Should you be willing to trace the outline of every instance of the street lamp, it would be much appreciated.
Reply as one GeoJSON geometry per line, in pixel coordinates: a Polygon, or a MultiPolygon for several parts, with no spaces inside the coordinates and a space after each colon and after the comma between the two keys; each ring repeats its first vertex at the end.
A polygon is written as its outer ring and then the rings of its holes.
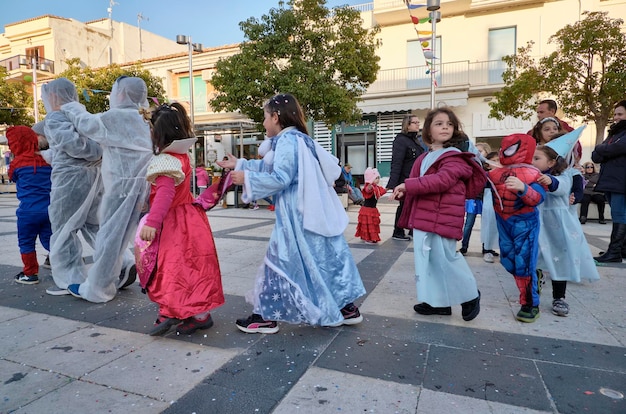
{"type": "MultiPolygon", "coordinates": [[[[191,36],[181,35],[176,35],[176,42],[182,45],[187,44],[189,47],[189,92],[190,114],[190,119],[193,133],[195,138],[195,123],[194,104],[193,81],[193,61],[192,57],[194,51],[201,52],[202,50],[202,44],[192,42],[191,36]]],[[[195,170],[196,164],[196,142],[192,147],[192,192],[195,198],[196,178],[195,170]]]]}
{"type": "Polygon", "coordinates": [[[435,109],[435,83],[436,79],[435,74],[436,73],[435,68],[436,42],[436,23],[441,21],[441,14],[438,10],[440,9],[440,0],[427,0],[427,9],[430,13],[429,12],[429,17],[431,21],[431,54],[432,52],[430,72],[431,76],[431,109],[435,109]]]}
{"type": "Polygon", "coordinates": [[[194,135],[195,133],[194,105],[193,80],[193,60],[192,56],[194,51],[198,52],[202,52],[202,44],[196,43],[192,43],[191,36],[177,35],[176,38],[176,42],[182,45],[187,44],[189,47],[189,74],[190,114],[190,118],[192,126],[194,129],[194,135]]]}
{"type": "MultiPolygon", "coordinates": [[[[33,56],[31,57],[32,75],[33,92],[34,108],[34,114],[35,122],[39,121],[38,101],[37,80],[37,71],[39,68],[38,61],[38,57],[33,56]]],[[[20,65],[27,65],[27,59],[23,57],[20,61],[20,65]]],[[[48,70],[45,64],[42,64],[40,67],[41,70],[46,71],[48,70]]]]}

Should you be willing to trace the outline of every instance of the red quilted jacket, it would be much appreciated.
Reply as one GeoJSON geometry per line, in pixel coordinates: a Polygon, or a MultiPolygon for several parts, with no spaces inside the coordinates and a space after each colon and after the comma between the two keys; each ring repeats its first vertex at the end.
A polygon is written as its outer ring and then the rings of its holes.
{"type": "Polygon", "coordinates": [[[419,172],[426,153],[419,157],[416,161],[409,177],[405,182],[406,187],[405,202],[398,226],[411,229],[416,229],[437,234],[443,237],[461,240],[464,222],[465,200],[476,198],[483,189],[486,182],[486,174],[471,153],[450,151],[443,154],[437,160],[426,172],[424,176],[420,177],[419,172]]]}

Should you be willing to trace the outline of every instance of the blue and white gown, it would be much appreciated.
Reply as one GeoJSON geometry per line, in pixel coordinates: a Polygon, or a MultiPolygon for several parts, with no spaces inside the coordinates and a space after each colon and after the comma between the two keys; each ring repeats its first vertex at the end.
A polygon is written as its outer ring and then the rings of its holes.
{"type": "Polygon", "coordinates": [[[341,172],[337,160],[304,133],[290,126],[272,138],[272,153],[265,156],[263,160],[238,160],[236,170],[246,170],[243,195],[244,202],[272,196],[275,204],[276,222],[263,263],[258,272],[254,288],[247,296],[247,300],[254,306],[254,311],[265,319],[298,324],[331,325],[344,321],[340,309],[366,293],[358,270],[343,234],[348,222],[348,217],[331,185],[341,172]]]}
{"type": "Polygon", "coordinates": [[[577,171],[569,167],[561,175],[554,177],[559,183],[557,190],[553,192],[547,192],[544,203],[539,206],[540,216],[539,253],[537,268],[549,273],[551,279],[557,281],[566,281],[579,283],[584,280],[591,281],[599,280],[599,275],[588,244],[577,216],[570,211],[569,196],[571,191],[573,176],[577,171]]]}

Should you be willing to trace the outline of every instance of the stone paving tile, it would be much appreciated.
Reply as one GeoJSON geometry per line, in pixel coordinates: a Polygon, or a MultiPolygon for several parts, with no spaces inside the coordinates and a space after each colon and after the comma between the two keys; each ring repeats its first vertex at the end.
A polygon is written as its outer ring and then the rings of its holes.
{"type": "MultiPolygon", "coordinates": [[[[226,304],[213,312],[214,328],[183,336],[171,331],[161,339],[146,336],[158,310],[135,284],[108,304],[92,304],[70,297],[51,297],[43,292],[52,282],[49,271],[41,270],[41,284],[22,287],[11,279],[21,268],[15,233],[15,200],[0,194],[0,241],[6,247],[0,255],[0,365],[1,393],[8,387],[40,391],[11,393],[10,407],[23,406],[21,412],[106,413],[151,412],[183,413],[304,412],[335,412],[342,404],[361,412],[408,412],[439,414],[454,412],[553,413],[577,412],[579,406],[590,412],[625,412],[623,399],[611,398],[625,393],[626,301],[626,263],[600,267],[601,280],[596,284],[567,286],[572,315],[561,319],[549,313],[550,286],[543,295],[542,316],[535,324],[522,324],[512,319],[517,307],[517,288],[499,263],[486,264],[480,255],[479,219],[474,230],[467,259],[475,274],[482,293],[481,314],[472,323],[463,322],[458,308],[451,317],[426,317],[412,312],[415,296],[412,243],[390,240],[396,204],[380,202],[382,243],[368,246],[354,236],[358,207],[349,207],[350,224],[344,234],[367,287],[368,295],[358,300],[365,319],[361,325],[336,328],[317,328],[283,324],[277,335],[246,335],[234,328],[234,319],[248,315],[251,309],[245,300],[267,245],[275,214],[265,210],[215,209],[208,213],[216,240],[226,292],[226,304]],[[324,391],[315,387],[328,382],[338,386],[324,391]],[[38,386],[41,377],[51,378],[48,386],[38,386]],[[32,358],[28,352],[14,349],[33,347],[32,358]]],[[[594,254],[607,245],[609,227],[590,223],[584,226],[594,254]]],[[[85,247],[84,254],[89,264],[91,250],[85,247]]]]}
{"type": "Polygon", "coordinates": [[[239,353],[241,349],[234,348],[227,350],[205,346],[200,347],[196,345],[168,339],[159,338],[89,373],[89,379],[95,383],[121,389],[140,395],[144,395],[156,400],[168,402],[176,400],[192,389],[206,377],[210,375],[225,363],[239,353]]]}
{"type": "Polygon", "coordinates": [[[131,394],[126,391],[82,381],[73,381],[65,386],[47,394],[18,410],[12,413],[17,414],[74,414],[97,413],[114,413],[153,414],[161,412],[168,407],[169,403],[154,400],[141,395],[131,394]]]}
{"type": "Polygon", "coordinates": [[[336,371],[313,367],[305,373],[272,413],[277,414],[312,413],[328,414],[341,412],[350,413],[382,413],[415,414],[418,407],[418,399],[420,399],[420,388],[409,384],[403,384],[359,376],[336,371]]]}
{"type": "Polygon", "coordinates": [[[427,389],[423,389],[420,394],[418,408],[415,414],[439,414],[462,413],[475,413],[480,414],[484,413],[505,414],[538,414],[553,413],[553,410],[543,411],[534,410],[523,407],[517,407],[483,399],[472,398],[463,396],[432,391],[427,389]]]}
{"type": "Polygon", "coordinates": [[[22,363],[18,363],[5,360],[0,360],[0,399],[0,413],[8,413],[27,405],[43,397],[47,394],[63,387],[73,380],[72,378],[56,373],[28,366],[22,363]]]}

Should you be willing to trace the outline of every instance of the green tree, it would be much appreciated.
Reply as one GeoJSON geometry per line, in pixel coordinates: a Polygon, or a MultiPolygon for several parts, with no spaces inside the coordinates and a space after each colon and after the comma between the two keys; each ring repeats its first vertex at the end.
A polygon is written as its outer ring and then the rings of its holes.
{"type": "Polygon", "coordinates": [[[86,108],[89,112],[94,113],[103,112],[109,109],[109,104],[108,95],[115,80],[121,76],[141,77],[146,83],[148,90],[149,101],[152,105],[152,97],[156,98],[159,102],[165,102],[165,94],[161,78],[152,75],[149,71],[144,69],[139,65],[135,65],[129,68],[123,68],[116,64],[112,64],[106,67],[95,69],[88,67],[82,67],[79,58],[74,58],[66,61],[69,67],[58,76],[65,77],[75,84],[78,92],[79,100],[86,108]]]}
{"type": "Polygon", "coordinates": [[[495,94],[496,100],[490,103],[490,116],[499,119],[509,115],[530,119],[538,97],[548,95],[556,97],[565,115],[580,117],[585,121],[593,121],[596,126],[596,143],[602,142],[605,129],[612,117],[613,105],[623,97],[626,90],[626,56],[625,52],[626,36],[622,31],[623,19],[610,19],[605,12],[584,12],[584,18],[576,23],[565,26],[550,37],[549,42],[557,44],[557,51],[540,58],[533,58],[531,54],[533,43],[518,49],[518,54],[502,58],[508,66],[503,75],[505,87],[495,94]]]}
{"type": "Polygon", "coordinates": [[[375,37],[379,29],[364,29],[358,11],[345,7],[330,10],[325,7],[326,0],[289,0],[285,9],[285,3],[281,1],[278,8],[273,8],[259,19],[251,18],[239,24],[247,40],[240,45],[240,53],[219,61],[216,65],[216,72],[211,81],[217,93],[210,103],[215,110],[235,111],[239,110],[257,122],[261,122],[263,118],[262,106],[266,99],[279,92],[290,92],[298,98],[307,116],[332,124],[342,121],[352,121],[360,119],[361,114],[355,103],[377,77],[379,57],[374,53],[380,42],[375,37]]]}
{"type": "Polygon", "coordinates": [[[7,81],[7,72],[4,67],[0,67],[0,124],[15,125],[32,125],[34,121],[32,113],[33,99],[28,90],[27,86],[23,83],[19,81],[7,81]]]}

